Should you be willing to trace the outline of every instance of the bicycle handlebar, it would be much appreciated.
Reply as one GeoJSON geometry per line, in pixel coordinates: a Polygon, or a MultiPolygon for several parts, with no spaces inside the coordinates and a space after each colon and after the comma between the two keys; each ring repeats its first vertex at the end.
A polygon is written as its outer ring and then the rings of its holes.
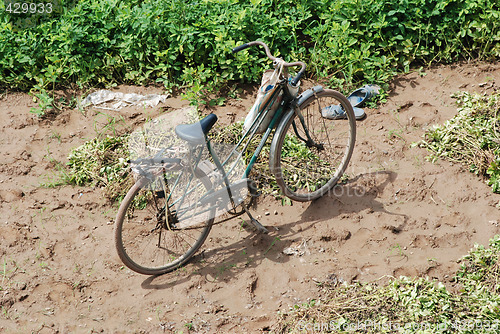
{"type": "Polygon", "coordinates": [[[232,52],[235,53],[236,53],[245,49],[251,46],[247,43],[244,44],[239,46],[238,46],[232,49],[232,52]]]}
{"type": "MultiPolygon", "coordinates": [[[[254,41],[235,47],[231,52],[236,53],[254,45],[260,45],[264,47],[267,56],[272,60],[276,60],[276,57],[273,56],[270,51],[269,47],[264,43],[260,41],[254,41]]],[[[301,68],[295,77],[292,79],[291,83],[294,87],[296,85],[304,73],[305,72],[306,64],[303,62],[297,62],[289,63],[285,62],[284,61],[283,66],[288,67],[301,66],[301,68]]]]}

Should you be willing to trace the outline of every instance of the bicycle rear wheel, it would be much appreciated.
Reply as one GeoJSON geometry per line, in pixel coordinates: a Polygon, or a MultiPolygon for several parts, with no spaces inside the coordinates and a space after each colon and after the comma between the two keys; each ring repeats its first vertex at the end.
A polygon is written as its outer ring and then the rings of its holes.
{"type": "Polygon", "coordinates": [[[293,109],[287,112],[278,126],[271,145],[270,160],[271,171],[275,174],[276,180],[284,195],[296,201],[310,201],[322,196],[335,186],[345,171],[351,157],[355,143],[356,129],[355,117],[351,104],[342,94],[333,90],[327,89],[315,93],[305,100],[299,103],[298,110],[303,117],[303,123],[293,109]],[[322,117],[322,111],[331,106],[340,106],[345,111],[346,119],[330,120],[322,117]],[[310,141],[306,132],[308,132],[310,141]]]}
{"type": "Polygon", "coordinates": [[[215,210],[210,204],[198,205],[199,192],[205,193],[211,186],[209,179],[199,170],[196,175],[201,179],[191,177],[191,173],[182,172],[178,174],[151,179],[145,178],[139,179],[129,191],[122,202],[118,211],[115,223],[115,244],[119,257],[126,266],[136,272],[147,275],[158,275],[173,271],[188,262],[203,244],[211,229],[214,220],[215,210]]]}

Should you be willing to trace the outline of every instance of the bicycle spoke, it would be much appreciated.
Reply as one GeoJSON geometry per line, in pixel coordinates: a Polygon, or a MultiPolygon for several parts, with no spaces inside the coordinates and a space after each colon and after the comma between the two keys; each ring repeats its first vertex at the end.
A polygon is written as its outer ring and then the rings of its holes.
{"type": "Polygon", "coordinates": [[[351,154],[354,143],[355,133],[355,127],[354,118],[347,120],[329,120],[322,117],[321,111],[327,106],[340,104],[346,102],[339,92],[323,91],[315,94],[299,105],[300,112],[289,113],[283,124],[279,129],[279,134],[273,146],[272,162],[278,184],[285,194],[292,199],[302,201],[310,200],[321,196],[336,184],[345,169],[351,154]]]}

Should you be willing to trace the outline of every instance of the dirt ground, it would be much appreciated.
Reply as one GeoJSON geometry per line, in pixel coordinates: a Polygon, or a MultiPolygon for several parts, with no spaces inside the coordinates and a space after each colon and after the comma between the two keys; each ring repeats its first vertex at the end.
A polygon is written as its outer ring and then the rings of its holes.
{"type": "MultiPolygon", "coordinates": [[[[291,206],[283,206],[271,198],[260,198],[254,213],[272,231],[267,235],[260,235],[240,227],[241,218],[215,226],[202,250],[191,263],[176,272],[158,277],[143,276],[130,271],[120,263],[113,245],[113,221],[118,207],[107,204],[99,189],[68,186],[52,188],[42,187],[54,178],[57,162],[66,163],[69,152],[123,116],[123,120],[114,124],[117,130],[143,123],[147,116],[158,114],[163,109],[184,107],[188,103],[175,96],[155,109],[130,108],[117,112],[93,110],[67,110],[52,120],[39,121],[28,110],[36,105],[28,95],[15,93],[1,95],[0,102],[0,281],[0,333],[155,333],[170,332],[247,333],[271,330],[279,314],[293,306],[320,297],[317,283],[332,280],[365,282],[403,275],[435,278],[449,284],[458,266],[457,261],[476,243],[487,244],[489,239],[500,232],[500,195],[493,194],[488,186],[464,167],[441,161],[434,164],[425,159],[427,151],[409,146],[422,138],[425,128],[442,123],[456,114],[455,100],[449,95],[461,90],[492,93],[500,87],[500,64],[473,63],[438,67],[402,76],[392,82],[388,101],[375,110],[367,109],[367,119],[358,122],[356,147],[348,172],[351,181],[328,196],[311,203],[295,203],[291,206]],[[284,254],[283,249],[294,247],[295,255],[284,254]]],[[[215,110],[222,122],[243,118],[250,106],[253,90],[243,97],[215,110]]],[[[117,89],[124,92],[161,93],[160,89],[122,86],[117,89]]]]}

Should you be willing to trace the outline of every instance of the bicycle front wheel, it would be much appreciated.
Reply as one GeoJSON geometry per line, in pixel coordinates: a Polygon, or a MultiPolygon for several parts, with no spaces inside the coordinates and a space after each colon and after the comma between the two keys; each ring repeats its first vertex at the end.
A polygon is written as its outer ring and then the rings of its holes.
{"type": "Polygon", "coordinates": [[[277,129],[271,145],[270,160],[270,166],[284,195],[296,201],[308,201],[316,199],[322,196],[335,186],[345,171],[353,152],[356,134],[356,126],[354,113],[351,104],[342,94],[333,90],[327,89],[317,92],[297,105],[298,110],[290,110],[284,116],[277,129]],[[345,112],[345,119],[331,120],[323,117],[321,113],[330,108],[335,108],[345,112]]]}
{"type": "Polygon", "coordinates": [[[158,275],[173,271],[189,261],[205,241],[210,231],[214,220],[215,210],[209,205],[199,205],[197,193],[205,193],[211,186],[208,177],[196,178],[190,177],[191,173],[182,173],[169,178],[167,175],[155,179],[142,178],[137,181],[124,198],[118,211],[115,223],[115,244],[119,257],[126,266],[136,272],[147,275],[158,275]]]}

